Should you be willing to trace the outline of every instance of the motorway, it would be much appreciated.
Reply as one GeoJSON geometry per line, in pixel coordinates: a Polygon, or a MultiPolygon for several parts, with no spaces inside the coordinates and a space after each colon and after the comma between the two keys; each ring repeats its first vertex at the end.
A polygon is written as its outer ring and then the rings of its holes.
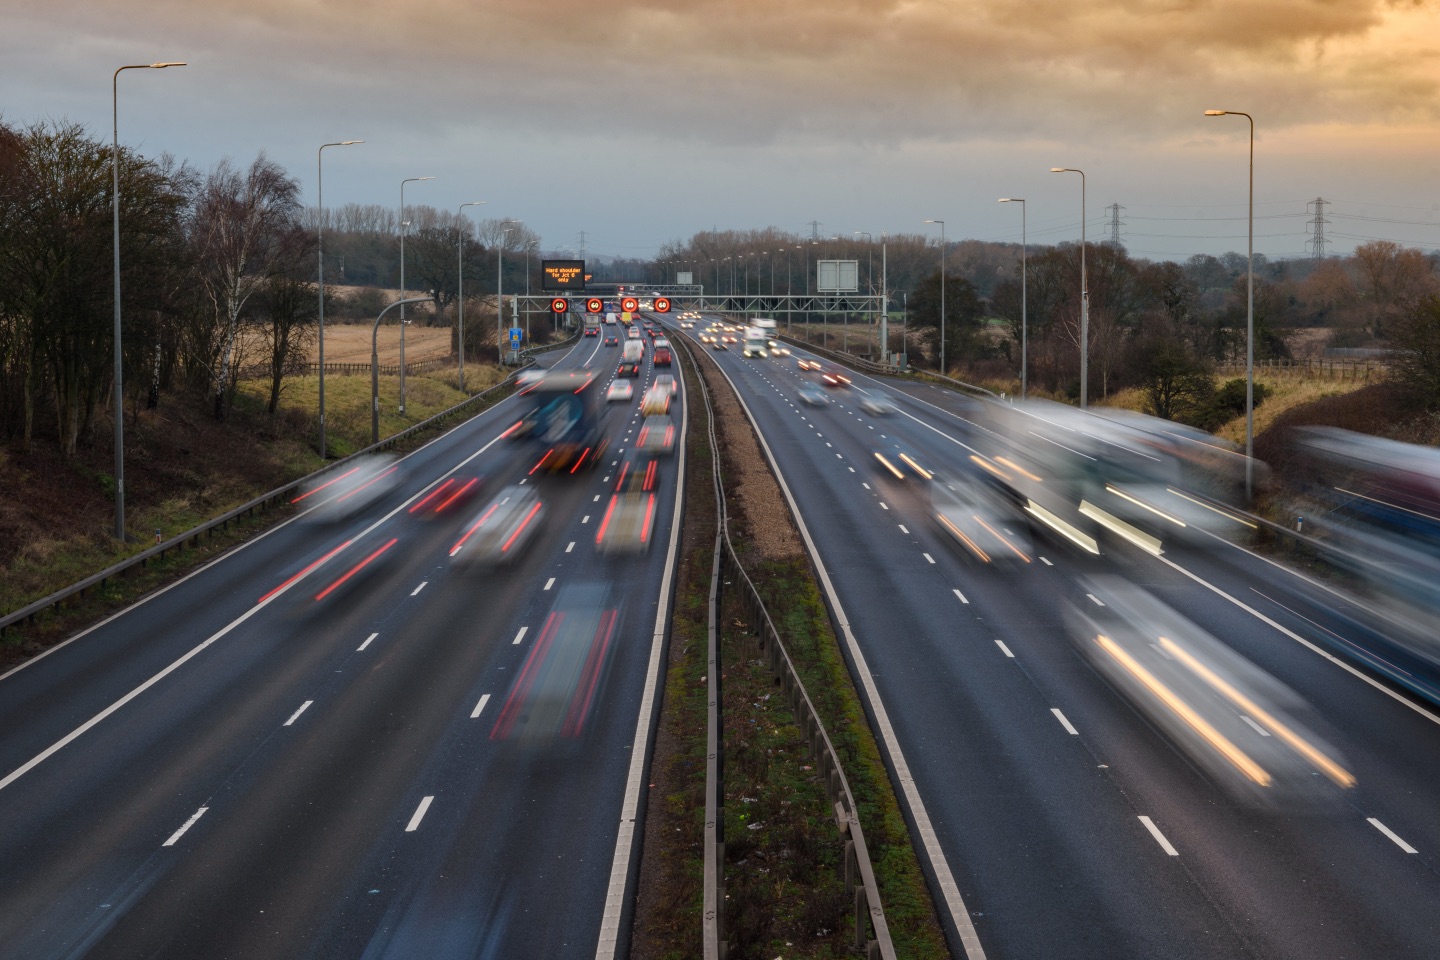
{"type": "MultiPolygon", "coordinates": [[[[698,344],[730,379],[756,422],[815,551],[853,670],[890,766],[953,953],[964,958],[1434,958],[1440,939],[1440,859],[1440,716],[1435,708],[1333,653],[1364,631],[1365,612],[1296,572],[1224,540],[1202,537],[1166,540],[1159,556],[1116,537],[1096,557],[1055,536],[1036,535],[1026,563],[980,564],[936,523],[925,483],[907,466],[900,480],[877,463],[877,451],[953,475],[978,475],[972,456],[994,456],[996,436],[976,401],[936,386],[854,374],[854,386],[831,389],[819,407],[803,403],[799,389],[817,379],[790,357],[747,358],[698,344]],[[1293,690],[1325,747],[1357,781],[1348,788],[1310,771],[1284,802],[1261,803],[1215,776],[1085,657],[1071,638],[1077,617],[1107,616],[1138,588],[1293,690]],[[864,395],[889,398],[894,412],[873,416],[858,405],[864,395]]],[[[1228,719],[1250,725],[1256,750],[1272,735],[1237,708],[1228,719]]],[[[696,337],[709,323],[676,334],[696,337]]]]}
{"type": "MultiPolygon", "coordinates": [[[[395,487],[358,513],[332,523],[307,522],[303,513],[0,679],[0,958],[609,957],[626,951],[639,850],[636,843],[672,584],[681,453],[662,471],[652,550],[617,557],[596,552],[595,536],[615,465],[639,429],[639,388],[632,402],[609,405],[604,425],[612,443],[603,462],[574,476],[531,475],[543,447],[505,437],[527,400],[513,396],[399,461],[395,487]],[[485,503],[509,484],[538,485],[544,505],[538,533],[509,567],[461,568],[450,555],[485,503]]],[[[594,373],[590,391],[604,391],[620,351],[584,337],[569,350],[543,360],[555,370],[594,373]]],[[[647,356],[639,386],[654,375],[647,356]]]]}

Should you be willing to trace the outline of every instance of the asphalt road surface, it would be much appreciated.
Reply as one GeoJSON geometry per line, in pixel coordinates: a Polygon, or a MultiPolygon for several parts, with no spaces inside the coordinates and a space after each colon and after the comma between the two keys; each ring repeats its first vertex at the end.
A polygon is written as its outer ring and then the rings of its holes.
{"type": "MultiPolygon", "coordinates": [[[[639,427],[639,391],[634,402],[608,405],[609,452],[593,471],[553,477],[528,472],[543,452],[532,442],[503,438],[527,400],[514,396],[403,459],[395,488],[355,516],[329,524],[290,521],[0,680],[0,958],[434,957],[608,956],[626,949],[638,851],[635,837],[669,601],[679,463],[662,473],[653,550],[620,557],[597,554],[594,538],[615,465],[639,427]],[[449,555],[487,500],[508,484],[537,485],[544,505],[537,534],[510,567],[463,569],[449,555]]],[[[620,350],[584,337],[553,368],[593,373],[603,393],[620,350]]]]}
{"type": "Polygon", "coordinates": [[[1294,572],[1229,543],[1166,542],[1160,557],[1114,538],[1096,558],[1053,536],[1036,535],[1029,563],[979,563],[936,523],[925,483],[898,458],[902,452],[930,471],[978,474],[970,455],[993,455],[993,436],[979,419],[977,402],[941,388],[855,374],[853,386],[827,390],[825,404],[808,406],[798,392],[818,379],[790,357],[749,358],[704,347],[732,381],[757,422],[816,550],[854,647],[847,648],[899,788],[955,957],[1356,958],[1435,957],[1440,943],[1436,852],[1440,850],[1440,714],[1331,650],[1363,633],[1364,612],[1294,572]],[[1079,653],[1067,627],[1069,609],[1103,613],[1107,597],[1094,583],[1139,586],[1297,693],[1357,783],[1346,790],[1316,775],[1303,803],[1259,805],[1219,782],[1079,653]],[[890,399],[896,410],[873,416],[858,405],[866,394],[890,399]],[[878,451],[904,468],[899,480],[874,459],[878,451]]]}

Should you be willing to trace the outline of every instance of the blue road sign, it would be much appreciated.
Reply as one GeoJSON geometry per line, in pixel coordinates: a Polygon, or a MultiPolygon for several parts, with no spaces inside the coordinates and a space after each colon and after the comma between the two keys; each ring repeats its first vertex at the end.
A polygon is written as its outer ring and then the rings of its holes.
{"type": "Polygon", "coordinates": [[[509,340],[513,348],[519,345],[523,339],[523,328],[513,327],[509,329],[509,340]]]}

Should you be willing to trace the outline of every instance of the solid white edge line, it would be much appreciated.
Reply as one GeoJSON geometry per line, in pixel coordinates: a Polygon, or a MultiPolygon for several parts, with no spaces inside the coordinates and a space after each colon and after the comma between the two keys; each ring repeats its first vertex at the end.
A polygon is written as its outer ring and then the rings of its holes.
{"type": "Polygon", "coordinates": [[[405,832],[413,832],[417,830],[420,824],[434,799],[434,795],[428,795],[423,797],[413,815],[405,828],[405,832]]]}
{"type": "MultiPolygon", "coordinates": [[[[685,464],[690,404],[687,399],[683,409],[677,468],[677,489],[672,519],[672,531],[660,590],[645,686],[641,698],[615,849],[595,956],[597,960],[612,960],[616,957],[622,933],[621,926],[627,903],[626,893],[649,757],[652,719],[663,684],[662,678],[672,583],[675,574],[681,528],[685,489],[685,464]]],[[[676,365],[675,375],[683,390],[684,380],[683,367],[676,365]]]]}
{"type": "Polygon", "coordinates": [[[313,702],[313,700],[305,700],[300,706],[285,722],[283,726],[289,727],[298,719],[313,702]]]}
{"type": "Polygon", "coordinates": [[[914,820],[918,837],[933,870],[940,893],[968,960],[984,960],[985,954],[976,930],[921,797],[865,657],[799,508],[758,423],[739,388],[717,362],[716,367],[727,380],[753,428],[805,542],[851,656],[861,686],[875,718],[880,740],[890,759],[895,779],[914,820]]]}
{"type": "Polygon", "coordinates": [[[1051,708],[1052,713],[1070,735],[1078,736],[1078,731],[1065,716],[1059,708],[1051,708]]]}
{"type": "Polygon", "coordinates": [[[1366,820],[1374,827],[1401,848],[1404,853],[1411,854],[1417,854],[1417,850],[1392,831],[1376,818],[1371,817],[1366,820]]]}
{"type": "Polygon", "coordinates": [[[165,847],[173,846],[208,810],[208,806],[201,806],[194,814],[161,845],[165,847]]]}
{"type": "Polygon", "coordinates": [[[1006,657],[1010,658],[1014,658],[1015,656],[1003,641],[997,638],[995,642],[1006,657]]]}
{"type": "Polygon", "coordinates": [[[372,632],[362,644],[357,648],[357,652],[364,651],[372,641],[378,637],[378,632],[372,632]]]}
{"type": "Polygon", "coordinates": [[[470,714],[471,719],[478,718],[492,696],[488,693],[481,696],[478,702],[470,714]]]}
{"type": "Polygon", "coordinates": [[[1140,815],[1138,819],[1162,848],[1167,855],[1172,856],[1179,856],[1178,852],[1148,816],[1140,815]]]}
{"type": "Polygon", "coordinates": [[[1433,713],[1383,685],[1347,662],[1292,631],[1242,601],[1164,556],[1155,558],[1210,590],[1274,629],[1358,678],[1394,700],[1435,723],[1440,725],[1440,715],[1433,713]]]}
{"type": "MultiPolygon", "coordinates": [[[[279,588],[266,599],[258,602],[238,617],[63,737],[0,780],[1,791],[142,693],[236,628],[305,579],[306,574],[279,588]]],[[[502,438],[503,434],[497,436],[352,538],[351,543],[358,542],[401,512],[436,486],[485,452],[502,438]]],[[[297,519],[293,517],[258,536],[238,546],[175,584],[177,586],[212,565],[232,556],[297,519]]],[[[89,629],[95,629],[140,606],[148,597],[89,629]]],[[[402,462],[455,431],[445,433],[397,461],[402,462]]],[[[84,636],[88,629],[72,639],[84,636]]],[[[498,403],[489,410],[499,408],[498,403]]],[[[163,590],[150,596],[158,596],[163,590]]]]}
{"type": "Polygon", "coordinates": [[[517,633],[511,645],[517,645],[522,641],[528,631],[528,626],[522,626],[517,633]]]}

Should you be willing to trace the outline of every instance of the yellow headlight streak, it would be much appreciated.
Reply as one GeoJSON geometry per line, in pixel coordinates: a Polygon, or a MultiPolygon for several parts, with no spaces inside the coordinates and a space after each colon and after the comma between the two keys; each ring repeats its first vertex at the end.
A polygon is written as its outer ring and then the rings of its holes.
{"type": "Polygon", "coordinates": [[[928,481],[933,478],[932,474],[923,468],[917,463],[907,454],[901,453],[898,457],[910,466],[921,476],[928,481]]]}
{"type": "Polygon", "coordinates": [[[1159,646],[1189,668],[1238,707],[1247,712],[1254,720],[1268,728],[1278,737],[1341,787],[1354,787],[1356,778],[1326,756],[1256,703],[1211,670],[1179,645],[1165,637],[1159,637],[1159,646]]]}
{"type": "Polygon", "coordinates": [[[997,462],[1009,467],[1029,479],[1035,482],[1043,482],[1042,478],[1026,470],[1006,457],[997,457],[993,459],[997,462]]]}
{"type": "Polygon", "coordinates": [[[1107,483],[1106,490],[1112,494],[1117,496],[1183,528],[1187,526],[1183,521],[1107,483]]]}
{"type": "Polygon", "coordinates": [[[887,459],[877,451],[874,456],[884,467],[898,479],[905,480],[905,475],[887,459]]]}
{"type": "Polygon", "coordinates": [[[973,519],[983,527],[998,540],[1028,564],[1032,559],[1012,544],[1009,539],[989,524],[977,514],[972,514],[973,519]]]}
{"type": "Polygon", "coordinates": [[[942,514],[937,514],[937,519],[959,540],[965,545],[981,560],[986,563],[991,562],[991,558],[976,544],[948,519],[942,514]]]}
{"type": "Polygon", "coordinates": [[[1253,529],[1258,529],[1258,525],[1245,519],[1215,507],[1172,487],[1167,487],[1168,492],[1205,508],[1226,518],[1245,525],[1253,529]]]}
{"type": "Polygon", "coordinates": [[[985,458],[972,454],[969,459],[988,472],[1001,479],[1007,481],[1011,480],[1011,476],[992,464],[985,458]]]}
{"type": "Polygon", "coordinates": [[[1110,638],[1098,634],[1095,642],[1133,676],[1153,695],[1250,780],[1263,787],[1269,787],[1273,781],[1270,775],[1237,746],[1214,727],[1110,638]]]}

